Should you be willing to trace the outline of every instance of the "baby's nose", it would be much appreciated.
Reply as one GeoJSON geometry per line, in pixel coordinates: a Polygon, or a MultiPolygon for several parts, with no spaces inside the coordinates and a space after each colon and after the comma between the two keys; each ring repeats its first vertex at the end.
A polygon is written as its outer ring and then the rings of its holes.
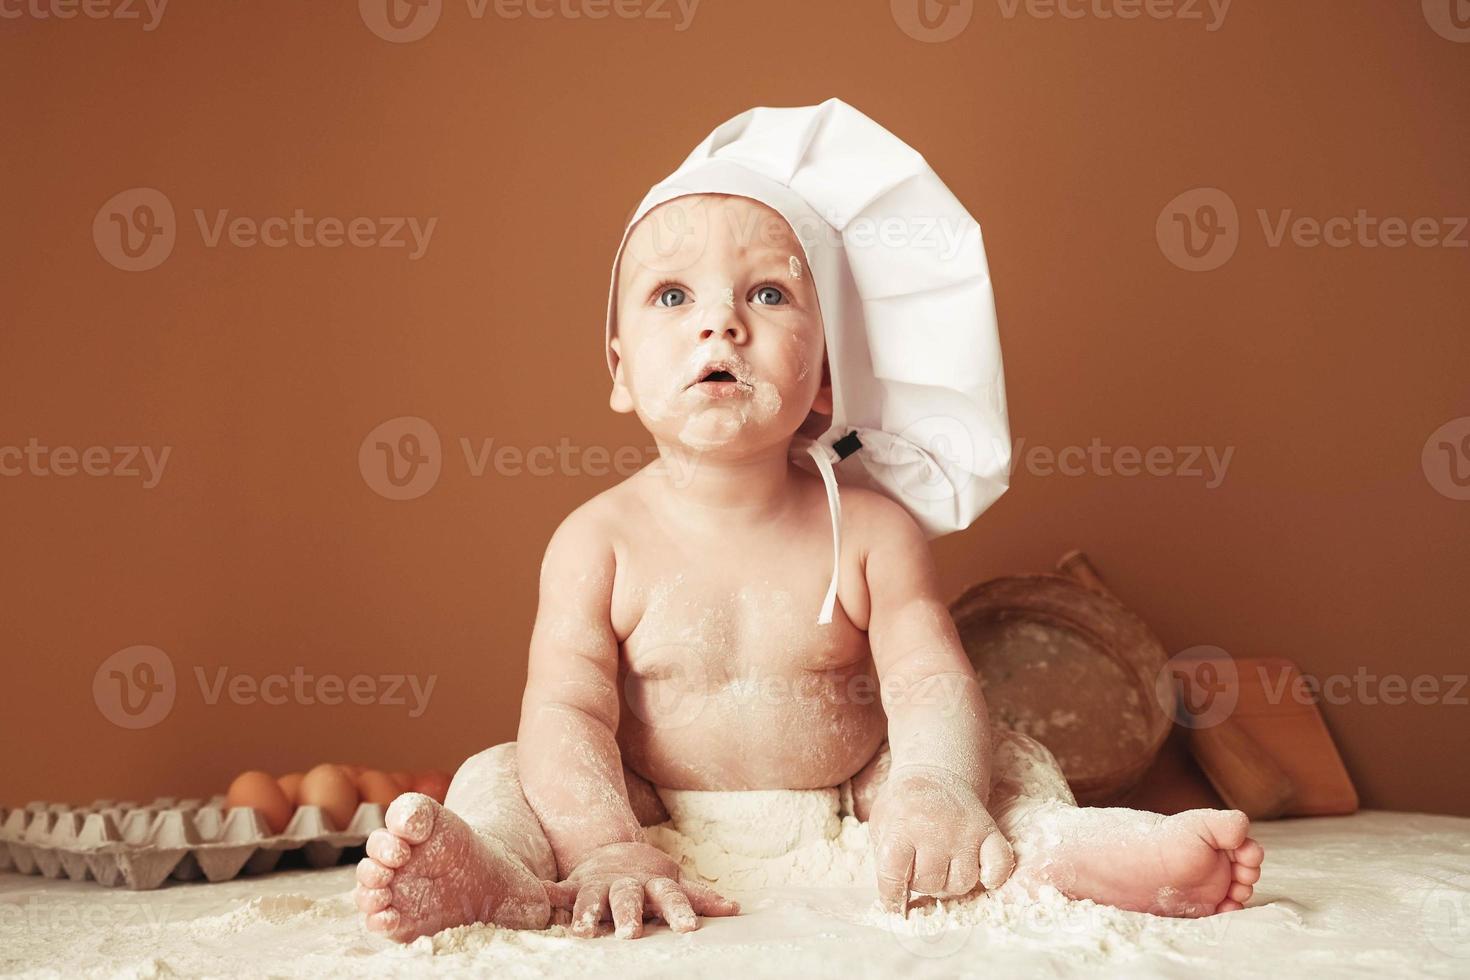
{"type": "Polygon", "coordinates": [[[735,344],[742,344],[746,341],[748,334],[745,326],[733,309],[721,304],[719,311],[701,321],[698,340],[702,343],[721,336],[735,344]]]}

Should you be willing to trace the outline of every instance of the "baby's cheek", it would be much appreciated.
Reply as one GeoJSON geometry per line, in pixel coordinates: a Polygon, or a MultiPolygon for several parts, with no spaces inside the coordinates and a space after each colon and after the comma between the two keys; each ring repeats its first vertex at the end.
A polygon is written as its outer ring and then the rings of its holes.
{"type": "Polygon", "coordinates": [[[639,404],[651,418],[661,418],[668,413],[670,403],[679,391],[677,372],[679,358],[672,352],[663,350],[653,337],[647,337],[640,340],[635,349],[635,360],[627,369],[630,384],[639,404]]]}
{"type": "Polygon", "coordinates": [[[795,380],[799,382],[805,381],[811,372],[812,350],[812,344],[807,338],[799,334],[792,334],[787,343],[787,356],[790,362],[796,368],[794,376],[795,380]]]}

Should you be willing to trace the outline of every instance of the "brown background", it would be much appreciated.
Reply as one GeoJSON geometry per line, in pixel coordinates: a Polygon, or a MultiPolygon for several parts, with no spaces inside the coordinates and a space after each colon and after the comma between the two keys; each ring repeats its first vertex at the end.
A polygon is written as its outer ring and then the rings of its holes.
{"type": "MultiPolygon", "coordinates": [[[[1435,492],[1419,461],[1431,431],[1470,410],[1470,251],[1444,248],[1269,248],[1255,212],[1418,217],[1470,214],[1470,47],[1430,31],[1419,3],[1237,3],[1217,32],[1194,20],[1005,17],[996,2],[976,3],[969,28],[947,44],[920,43],[898,28],[887,4],[703,1],[685,32],[666,20],[473,19],[457,0],[422,41],[390,44],[366,29],[353,2],[171,5],[156,31],[118,20],[0,20],[4,231],[0,231],[0,444],[173,446],[161,485],[110,477],[0,477],[3,803],[216,791],[240,768],[295,769],[326,759],[450,767],[476,749],[514,736],[541,549],[560,519],[614,476],[471,477],[459,444],[646,446],[644,432],[608,410],[601,336],[608,266],[628,210],[716,124],[746,108],[844,98],[917,147],[983,224],[997,289],[1014,433],[1033,446],[1234,446],[1227,479],[1213,491],[1198,477],[1015,475],[1010,493],[973,528],[935,545],[949,594],[996,574],[1041,568],[1079,544],[1174,650],[1209,643],[1239,655],[1289,655],[1311,674],[1463,675],[1470,624],[1470,505],[1435,492]],[[427,255],[411,263],[403,250],[205,247],[192,210],[265,218],[302,208],[311,216],[439,218],[427,255]],[[205,704],[193,672],[284,673],[299,665],[313,673],[416,673],[439,678],[426,715],[409,721],[406,707],[205,704]],[[1175,194],[1201,185],[1226,190],[1241,210],[1240,251],[1219,271],[1190,274],[1170,264],[1155,241],[1155,218],[1175,194]],[[395,503],[372,492],[357,468],[358,444],[381,421],[405,414],[429,419],[444,441],[443,475],[426,497],[395,503]],[[93,702],[92,675],[109,654],[136,643],[160,646],[178,670],[177,703],[162,724],[135,732],[110,725],[93,702]],[[114,193],[142,185],[166,193],[179,215],[175,252],[156,270],[128,274],[105,263],[91,237],[93,217],[114,193]]],[[[1368,806],[1470,813],[1470,707],[1354,701],[1324,709],[1368,806]]]]}

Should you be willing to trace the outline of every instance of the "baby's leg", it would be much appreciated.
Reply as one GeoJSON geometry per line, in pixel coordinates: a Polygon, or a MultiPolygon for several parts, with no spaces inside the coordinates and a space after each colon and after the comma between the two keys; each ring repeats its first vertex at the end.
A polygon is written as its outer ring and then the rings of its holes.
{"type": "Polygon", "coordinates": [[[471,757],[457,771],[442,807],[429,797],[414,793],[401,795],[388,807],[385,829],[374,831],[367,843],[367,855],[358,866],[356,901],[368,928],[402,942],[469,922],[490,922],[510,928],[541,929],[550,921],[550,906],[540,879],[556,879],[556,861],[536,816],[523,796],[516,766],[515,743],[505,743],[471,757]]]}
{"type": "Polygon", "coordinates": [[[623,770],[624,782],[630,805],[641,826],[646,827],[662,823],[669,820],[669,815],[654,785],[624,765],[623,770]]]}
{"type": "Polygon", "coordinates": [[[1071,898],[1169,916],[1195,917],[1242,908],[1259,876],[1265,851],[1247,835],[1250,821],[1241,811],[1199,809],[1168,816],[1124,808],[1078,808],[1054,757],[1032,738],[996,727],[990,812],[1016,852],[1017,866],[1004,889],[1034,895],[1039,886],[1050,885],[1071,898]]]}

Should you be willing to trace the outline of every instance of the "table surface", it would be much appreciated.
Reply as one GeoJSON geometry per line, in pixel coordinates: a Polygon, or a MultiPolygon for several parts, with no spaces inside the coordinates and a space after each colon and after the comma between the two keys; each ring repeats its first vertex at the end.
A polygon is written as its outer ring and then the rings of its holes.
{"type": "Polygon", "coordinates": [[[1171,920],[1079,903],[986,916],[929,934],[880,915],[871,889],[780,887],[739,894],[746,912],[737,918],[707,921],[694,933],[679,936],[652,922],[647,936],[636,941],[575,939],[560,926],[530,934],[471,925],[401,947],[364,932],[351,901],[352,867],[278,873],[217,884],[177,883],[145,894],[12,873],[0,873],[0,972],[36,976],[419,976],[423,975],[751,977],[803,975],[825,977],[1084,975],[1125,972],[1130,976],[1196,978],[1208,970],[1235,976],[1470,976],[1470,819],[1373,811],[1346,817],[1282,821],[1257,825],[1253,832],[1269,852],[1251,907],[1205,920],[1171,920]]]}

